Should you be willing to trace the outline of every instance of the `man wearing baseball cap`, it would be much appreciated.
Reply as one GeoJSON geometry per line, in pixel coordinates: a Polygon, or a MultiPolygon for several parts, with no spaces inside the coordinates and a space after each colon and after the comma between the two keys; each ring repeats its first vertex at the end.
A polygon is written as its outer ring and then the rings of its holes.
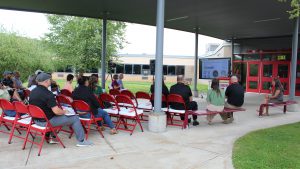
{"type": "MultiPolygon", "coordinates": [[[[51,84],[51,75],[46,73],[41,72],[43,73],[38,74],[36,78],[38,85],[35,89],[33,89],[30,95],[29,104],[37,106],[43,110],[46,116],[50,122],[52,126],[69,126],[71,125],[75,133],[78,142],[76,146],[88,146],[94,144],[84,139],[85,134],[83,128],[79,119],[78,116],[66,116],[66,111],[58,107],[57,103],[56,102],[54,94],[50,91],[49,92],[48,88],[51,84]]],[[[40,126],[44,127],[47,123],[41,119],[34,119],[35,123],[40,126]]]]}

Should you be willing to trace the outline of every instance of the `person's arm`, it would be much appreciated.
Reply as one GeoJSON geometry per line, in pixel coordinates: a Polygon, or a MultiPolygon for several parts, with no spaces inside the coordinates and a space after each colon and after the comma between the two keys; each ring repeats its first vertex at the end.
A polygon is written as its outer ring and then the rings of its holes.
{"type": "Polygon", "coordinates": [[[272,99],[277,98],[280,93],[280,89],[277,89],[274,94],[275,95],[269,96],[269,99],[272,99]]]}
{"type": "Polygon", "coordinates": [[[210,99],[210,90],[208,90],[207,95],[207,96],[206,100],[208,104],[211,102],[210,99]]]}
{"type": "Polygon", "coordinates": [[[189,101],[192,102],[193,100],[192,92],[190,87],[188,86],[187,86],[189,90],[189,101]]]}
{"type": "Polygon", "coordinates": [[[18,92],[16,91],[18,90],[14,90],[13,95],[13,99],[15,99],[19,101],[23,101],[22,100],[18,92]]]}
{"type": "Polygon", "coordinates": [[[57,106],[51,108],[54,113],[54,114],[59,115],[64,115],[66,112],[67,111],[60,108],[57,106]]]}
{"type": "Polygon", "coordinates": [[[100,106],[100,105],[95,95],[94,95],[90,90],[87,94],[89,98],[89,100],[90,100],[92,105],[94,106],[92,107],[99,108],[100,106]]]}
{"type": "Polygon", "coordinates": [[[67,112],[66,111],[61,109],[62,108],[59,108],[55,99],[55,96],[52,94],[51,94],[48,99],[47,104],[48,107],[52,107],[51,108],[54,114],[59,115],[63,115],[67,112]]]}

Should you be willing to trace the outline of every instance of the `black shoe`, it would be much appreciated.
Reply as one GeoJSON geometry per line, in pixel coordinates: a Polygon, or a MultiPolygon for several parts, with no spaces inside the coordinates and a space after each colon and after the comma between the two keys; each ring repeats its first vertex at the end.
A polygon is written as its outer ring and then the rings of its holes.
{"type": "Polygon", "coordinates": [[[195,126],[199,125],[199,122],[195,120],[193,122],[193,126],[195,126]]]}

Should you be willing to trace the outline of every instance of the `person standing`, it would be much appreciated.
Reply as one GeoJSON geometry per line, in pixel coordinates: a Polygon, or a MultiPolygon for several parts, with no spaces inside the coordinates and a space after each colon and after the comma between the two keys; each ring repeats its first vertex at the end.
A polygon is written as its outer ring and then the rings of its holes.
{"type": "MultiPolygon", "coordinates": [[[[184,101],[185,101],[186,107],[189,110],[197,110],[198,108],[197,102],[193,101],[192,94],[191,90],[189,86],[185,84],[183,75],[179,75],[178,77],[177,75],[177,84],[171,86],[170,90],[170,94],[176,94],[181,95],[184,101]]],[[[170,105],[171,108],[179,110],[184,110],[184,108],[182,104],[176,104],[174,103],[170,105]]],[[[199,123],[197,120],[197,115],[193,115],[193,126],[199,125],[199,123]]],[[[184,120],[184,115],[181,115],[181,120],[184,120]]],[[[190,120],[189,121],[190,123],[190,120]]]]}
{"type": "Polygon", "coordinates": [[[74,77],[74,75],[70,74],[68,74],[67,77],[66,81],[67,80],[63,88],[63,89],[70,90],[68,91],[73,92],[73,88],[72,84],[74,77]]]}
{"type": "MultiPolygon", "coordinates": [[[[225,107],[234,109],[235,108],[240,108],[244,103],[244,94],[245,92],[243,87],[238,83],[238,79],[237,76],[232,76],[230,80],[231,82],[231,83],[227,88],[225,92],[225,95],[227,99],[227,102],[225,103],[225,107]]],[[[234,119],[233,117],[233,113],[231,111],[230,113],[226,113],[220,114],[225,123],[232,123],[234,119]]]]}
{"type": "Polygon", "coordinates": [[[113,89],[120,90],[120,86],[118,82],[117,83],[118,77],[118,75],[116,74],[114,75],[113,76],[112,82],[111,85],[112,90],[113,89]]]}
{"type": "MultiPolygon", "coordinates": [[[[225,98],[225,92],[219,88],[219,80],[215,78],[213,80],[212,78],[211,88],[207,93],[207,100],[206,98],[207,104],[207,110],[217,112],[221,112],[224,110],[225,98]]],[[[207,118],[208,124],[211,124],[212,120],[216,114],[211,114],[213,115],[207,115],[207,118]]]]}
{"type": "Polygon", "coordinates": [[[118,77],[118,80],[117,81],[120,87],[120,90],[124,90],[125,89],[124,86],[123,81],[122,81],[124,77],[123,73],[120,73],[118,77]]]}

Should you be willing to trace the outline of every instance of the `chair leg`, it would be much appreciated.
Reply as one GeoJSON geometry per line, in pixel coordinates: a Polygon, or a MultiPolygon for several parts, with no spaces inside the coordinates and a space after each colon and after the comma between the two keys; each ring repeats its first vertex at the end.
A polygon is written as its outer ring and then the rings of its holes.
{"type": "Polygon", "coordinates": [[[88,124],[88,128],[85,130],[87,131],[86,134],[86,141],[88,139],[89,131],[90,133],[91,122],[88,122],[87,126],[88,124]]]}
{"type": "Polygon", "coordinates": [[[132,135],[136,127],[137,123],[137,121],[135,121],[133,128],[131,131],[130,135],[132,135]]]}
{"type": "Polygon", "coordinates": [[[62,142],[60,138],[59,138],[57,134],[53,129],[52,132],[55,136],[56,138],[62,146],[64,149],[65,147],[65,146],[62,142]]]}
{"type": "Polygon", "coordinates": [[[117,131],[118,130],[121,123],[121,121],[125,120],[121,117],[118,119],[118,121],[116,127],[117,131]]]}
{"type": "Polygon", "coordinates": [[[71,133],[70,133],[69,138],[70,140],[74,132],[71,126],[69,128],[71,133]]]}
{"type": "Polygon", "coordinates": [[[136,121],[137,121],[143,133],[143,128],[140,121],[139,117],[137,117],[136,121]]]}
{"type": "MultiPolygon", "coordinates": [[[[24,141],[23,148],[22,149],[24,150],[26,146],[26,144],[28,140],[29,132],[31,135],[30,129],[30,125],[27,130],[26,135],[24,141]]],[[[33,140],[34,140],[34,139],[33,138],[33,140]]]]}
{"type": "Polygon", "coordinates": [[[15,122],[12,128],[12,130],[10,134],[8,144],[11,144],[12,138],[14,134],[14,131],[16,127],[16,126],[15,122]]]}
{"type": "MultiPolygon", "coordinates": [[[[93,122],[94,120],[94,124],[96,124],[96,127],[98,131],[102,137],[103,139],[104,137],[104,136],[101,130],[101,129],[98,125],[97,121],[94,119],[93,122]]],[[[104,122],[101,124],[104,125],[104,122]]],[[[101,119],[101,121],[102,121],[102,120],[101,119]]]]}
{"type": "MultiPolygon", "coordinates": [[[[45,131],[42,135],[42,139],[39,145],[39,150],[38,155],[39,157],[42,149],[42,147],[43,145],[45,140],[46,134],[46,133],[45,131]]],[[[56,136],[56,138],[57,138],[57,137],[56,136]]],[[[33,144],[33,143],[32,142],[32,144],[33,144]]]]}

